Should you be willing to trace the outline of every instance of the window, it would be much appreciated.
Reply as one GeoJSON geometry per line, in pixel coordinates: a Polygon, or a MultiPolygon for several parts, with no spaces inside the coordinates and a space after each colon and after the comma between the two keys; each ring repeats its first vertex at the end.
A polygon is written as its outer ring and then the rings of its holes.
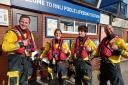
{"type": "Polygon", "coordinates": [[[127,15],[126,16],[127,12],[127,4],[123,2],[121,2],[120,11],[120,15],[126,17],[127,15]]]}
{"type": "MultiPolygon", "coordinates": [[[[29,26],[31,27],[29,27],[31,31],[37,31],[37,16],[29,16],[31,20],[31,21],[29,26]]],[[[17,23],[19,23],[20,16],[23,15],[18,13],[17,13],[16,17],[17,15],[17,23]]]]}
{"type": "Polygon", "coordinates": [[[70,49],[71,47],[71,43],[70,39],[63,39],[63,43],[69,44],[68,45],[70,49]]]}
{"type": "Polygon", "coordinates": [[[73,45],[73,44],[75,41],[75,39],[63,39],[63,43],[67,43],[69,47],[69,49],[72,49],[73,45]]]}
{"type": "Polygon", "coordinates": [[[97,47],[99,44],[99,40],[97,39],[93,39],[93,41],[97,47]]]}
{"type": "Polygon", "coordinates": [[[88,34],[91,34],[96,35],[97,33],[97,25],[92,23],[87,23],[88,30],[88,34]]]}
{"type": "Polygon", "coordinates": [[[74,21],[66,19],[62,19],[60,23],[60,29],[64,32],[73,32],[74,30],[74,21]]]}
{"type": "Polygon", "coordinates": [[[74,31],[77,32],[78,32],[78,27],[82,25],[86,25],[86,23],[84,22],[75,21],[75,26],[74,31]]]}
{"type": "Polygon", "coordinates": [[[83,21],[79,21],[71,19],[66,19],[64,18],[60,20],[60,29],[61,29],[63,33],[69,33],[78,34],[78,27],[82,25],[84,25],[88,27],[88,34],[95,35],[97,34],[97,24],[93,23],[87,23],[83,21]]]}
{"type": "Polygon", "coordinates": [[[73,33],[77,34],[78,32],[78,26],[85,24],[86,26],[86,23],[84,22],[78,21],[71,19],[66,18],[62,18],[60,21],[60,29],[61,29],[63,33],[73,33]]]}
{"type": "Polygon", "coordinates": [[[71,48],[72,48],[75,42],[75,39],[71,39],[71,48]]]}
{"type": "Polygon", "coordinates": [[[103,9],[111,12],[117,14],[118,13],[119,3],[115,3],[115,4],[110,5],[103,8],[103,9]]]}
{"type": "Polygon", "coordinates": [[[83,0],[83,2],[88,3],[93,5],[97,5],[97,0],[83,0]]]}
{"type": "Polygon", "coordinates": [[[58,27],[58,19],[49,17],[46,17],[46,37],[54,37],[54,33],[55,29],[59,28],[58,27]]]}
{"type": "MultiPolygon", "coordinates": [[[[127,18],[127,4],[121,1],[120,2],[116,2],[112,4],[106,6],[101,9],[103,9],[111,12],[115,14],[125,18],[126,16],[127,18]]],[[[113,1],[114,1],[115,0],[113,0],[113,1]]]]}

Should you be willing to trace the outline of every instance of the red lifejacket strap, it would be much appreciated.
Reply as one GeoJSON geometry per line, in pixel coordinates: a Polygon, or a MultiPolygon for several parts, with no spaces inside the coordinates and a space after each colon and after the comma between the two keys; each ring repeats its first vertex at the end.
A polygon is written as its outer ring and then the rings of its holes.
{"type": "Polygon", "coordinates": [[[76,57],[80,57],[84,58],[88,56],[88,51],[87,53],[86,49],[84,49],[85,46],[84,45],[89,38],[90,37],[85,36],[87,37],[84,37],[84,39],[82,43],[83,44],[80,44],[80,40],[78,39],[81,37],[77,37],[76,40],[76,42],[74,50],[74,53],[76,53],[76,57]],[[78,51],[79,51],[79,52],[78,53],[78,51]]]}
{"type": "Polygon", "coordinates": [[[84,39],[81,45],[80,44],[79,38],[81,37],[77,37],[76,40],[76,45],[75,46],[76,48],[82,45],[83,47],[85,43],[88,39],[90,38],[88,37],[84,37],[84,39]]]}
{"type": "Polygon", "coordinates": [[[24,53],[25,52],[25,49],[28,49],[29,51],[34,51],[36,48],[35,42],[33,41],[31,32],[29,30],[26,31],[27,32],[27,36],[26,37],[23,35],[23,32],[21,30],[19,25],[14,27],[13,29],[10,30],[14,31],[17,34],[18,40],[17,40],[18,42],[22,42],[23,40],[25,40],[25,39],[29,39],[29,41],[28,42],[29,44],[28,44],[28,47],[26,46],[21,47],[20,49],[16,50],[17,53],[24,53]],[[27,47],[27,48],[26,48],[27,47]],[[29,48],[28,48],[29,47],[29,48]]]}
{"type": "Polygon", "coordinates": [[[58,53],[58,59],[56,60],[66,60],[66,58],[67,58],[65,53],[64,53],[62,49],[62,45],[63,41],[61,37],[58,47],[56,49],[54,45],[56,44],[56,42],[55,37],[53,40],[52,38],[52,42],[51,40],[49,51],[53,52],[50,54],[50,52],[48,52],[48,58],[51,60],[52,59],[54,54],[57,53],[58,53]]]}
{"type": "Polygon", "coordinates": [[[111,57],[113,52],[113,49],[111,48],[112,46],[111,47],[112,43],[110,43],[113,39],[118,38],[120,37],[116,35],[116,37],[115,35],[112,39],[108,39],[107,37],[103,39],[101,43],[98,48],[98,50],[100,54],[101,57],[111,57]]]}

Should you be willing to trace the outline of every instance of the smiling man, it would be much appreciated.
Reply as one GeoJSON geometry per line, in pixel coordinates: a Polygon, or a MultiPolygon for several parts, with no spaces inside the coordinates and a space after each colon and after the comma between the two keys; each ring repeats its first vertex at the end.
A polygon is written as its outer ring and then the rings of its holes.
{"type": "MultiPolygon", "coordinates": [[[[2,48],[4,52],[7,52],[8,56],[8,70],[11,71],[19,71],[21,75],[19,75],[20,77],[20,85],[28,85],[28,77],[31,76],[32,72],[32,69],[30,59],[31,53],[37,49],[34,40],[33,36],[29,29],[30,21],[31,21],[29,17],[30,16],[24,15],[23,14],[20,18],[19,23],[19,25],[17,25],[11,29],[8,30],[5,35],[3,39],[2,48]]],[[[15,78],[11,78],[11,80],[10,85],[14,85],[16,81],[16,79],[15,78]]]]}

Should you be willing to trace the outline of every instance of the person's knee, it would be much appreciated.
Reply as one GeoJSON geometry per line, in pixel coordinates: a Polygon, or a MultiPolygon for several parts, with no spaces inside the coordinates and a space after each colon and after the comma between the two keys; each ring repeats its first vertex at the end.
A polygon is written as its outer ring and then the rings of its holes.
{"type": "Polygon", "coordinates": [[[92,77],[87,75],[85,75],[84,74],[83,79],[88,81],[92,80],[92,77]]]}

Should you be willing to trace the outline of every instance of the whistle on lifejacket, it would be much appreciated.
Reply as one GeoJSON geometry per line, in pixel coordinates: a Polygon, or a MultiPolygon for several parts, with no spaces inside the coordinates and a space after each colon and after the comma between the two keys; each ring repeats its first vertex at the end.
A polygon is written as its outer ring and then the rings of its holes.
{"type": "Polygon", "coordinates": [[[52,64],[56,64],[56,61],[54,57],[52,60],[52,64]]]}

